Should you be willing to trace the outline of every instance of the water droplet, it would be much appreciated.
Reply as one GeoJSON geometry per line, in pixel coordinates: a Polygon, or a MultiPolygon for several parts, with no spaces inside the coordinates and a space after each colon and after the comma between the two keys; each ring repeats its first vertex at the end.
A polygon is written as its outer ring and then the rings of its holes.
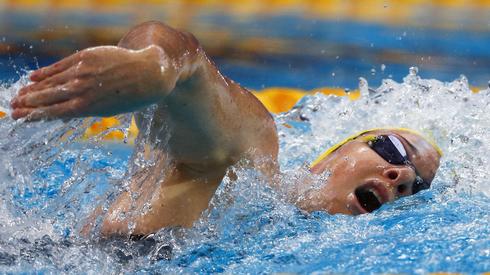
{"type": "Polygon", "coordinates": [[[43,43],[45,42],[45,39],[42,39],[40,40],[42,44],[43,43]]]}
{"type": "Polygon", "coordinates": [[[331,76],[332,74],[332,77],[334,77],[336,76],[335,72],[332,72],[331,76]]]}
{"type": "MultiPolygon", "coordinates": [[[[348,94],[350,93],[350,89],[349,88],[345,88],[344,91],[347,95],[348,94]]],[[[490,86],[490,83],[489,84],[490,86]]]]}
{"type": "Polygon", "coordinates": [[[304,114],[300,114],[300,119],[303,121],[309,121],[310,119],[304,114]]]}
{"type": "Polygon", "coordinates": [[[410,66],[409,71],[410,76],[416,76],[418,73],[418,67],[414,66],[415,67],[411,67],[410,66]]]}
{"type": "Polygon", "coordinates": [[[469,139],[469,137],[465,135],[460,135],[460,137],[459,137],[462,143],[468,143],[469,139]]]}
{"type": "Polygon", "coordinates": [[[32,50],[33,49],[33,45],[30,45],[29,48],[30,49],[32,50]]]}
{"type": "Polygon", "coordinates": [[[458,79],[461,84],[465,86],[469,86],[469,84],[468,80],[465,75],[461,74],[459,77],[459,79],[458,79]]]}
{"type": "Polygon", "coordinates": [[[374,43],[371,43],[370,46],[372,49],[374,47],[374,43]]]}
{"type": "Polygon", "coordinates": [[[405,37],[407,36],[407,32],[405,32],[407,31],[403,32],[402,36],[403,34],[403,37],[405,37]]]}
{"type": "Polygon", "coordinates": [[[490,81],[488,81],[488,86],[490,90],[490,81]]]}
{"type": "Polygon", "coordinates": [[[101,87],[104,85],[102,83],[98,83],[98,86],[101,87]]]}
{"type": "Polygon", "coordinates": [[[326,51],[325,50],[321,50],[321,54],[325,54],[326,51]]]}
{"type": "Polygon", "coordinates": [[[365,78],[361,77],[359,79],[359,88],[361,96],[362,97],[367,98],[369,95],[369,91],[368,82],[365,78]]]}
{"type": "Polygon", "coordinates": [[[341,57],[337,55],[336,58],[337,60],[341,57]]]}
{"type": "Polygon", "coordinates": [[[370,74],[374,76],[376,74],[376,70],[377,69],[373,68],[369,71],[372,73],[370,74]]]}
{"type": "Polygon", "coordinates": [[[381,64],[381,66],[380,67],[382,72],[384,72],[386,68],[386,65],[385,64],[381,64]]]}

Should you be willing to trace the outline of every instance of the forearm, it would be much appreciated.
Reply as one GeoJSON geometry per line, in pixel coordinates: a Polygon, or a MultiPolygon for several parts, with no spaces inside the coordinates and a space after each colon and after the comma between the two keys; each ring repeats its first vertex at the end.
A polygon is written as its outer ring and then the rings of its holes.
{"type": "Polygon", "coordinates": [[[63,117],[67,118],[89,116],[108,116],[137,110],[143,107],[160,101],[170,94],[179,82],[184,81],[192,76],[200,66],[203,59],[197,41],[191,36],[177,31],[158,23],[146,23],[131,30],[121,41],[119,47],[107,46],[89,48],[65,58],[54,64],[35,71],[30,75],[33,83],[22,88],[12,102],[12,118],[17,119],[25,116],[28,120],[50,119],[63,117]]]}

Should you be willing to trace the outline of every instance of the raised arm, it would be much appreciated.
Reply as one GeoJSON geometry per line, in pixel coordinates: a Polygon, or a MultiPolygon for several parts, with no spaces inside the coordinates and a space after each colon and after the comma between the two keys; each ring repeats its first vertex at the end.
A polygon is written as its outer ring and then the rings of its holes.
{"type": "MultiPolygon", "coordinates": [[[[123,192],[112,205],[105,216],[101,231],[105,234],[121,233],[146,234],[165,226],[190,225],[207,206],[209,201],[229,166],[241,159],[247,159],[251,164],[270,176],[275,173],[278,144],[276,129],[272,117],[260,102],[249,92],[234,82],[222,76],[191,34],[178,31],[158,22],[148,22],[135,27],[124,36],[118,46],[105,46],[86,49],[49,66],[33,72],[31,76],[33,83],[21,89],[12,102],[12,115],[15,119],[24,117],[28,120],[67,118],[87,116],[105,116],[134,111],[142,134],[149,134],[155,152],[159,157],[156,164],[134,174],[130,190],[123,192]],[[145,111],[145,106],[156,104],[149,120],[139,113],[145,111]],[[161,145],[158,140],[168,141],[161,145]],[[136,226],[129,230],[129,224],[136,226]],[[150,204],[150,210],[144,210],[150,204]]],[[[89,230],[91,222],[83,230],[89,230]]],[[[92,217],[99,215],[97,210],[92,217]]]]}
{"type": "Polygon", "coordinates": [[[18,95],[12,102],[12,117],[16,119],[25,117],[29,120],[64,118],[91,116],[106,116],[139,110],[151,104],[158,104],[162,118],[170,126],[172,139],[170,143],[170,149],[175,160],[186,165],[194,165],[197,170],[215,166],[227,166],[241,158],[248,152],[255,156],[265,155],[275,159],[277,154],[277,137],[273,120],[260,102],[250,93],[232,81],[222,76],[206,55],[197,41],[191,34],[175,30],[159,22],[148,22],[132,28],[123,38],[117,46],[105,46],[86,49],[64,59],[52,65],[33,72],[31,76],[33,83],[21,89],[18,95]]]}
{"type": "MultiPolygon", "coordinates": [[[[252,160],[258,157],[269,158],[272,162],[267,162],[270,167],[265,167],[264,171],[270,172],[276,168],[273,162],[277,156],[278,146],[275,125],[271,116],[262,104],[251,93],[220,73],[192,34],[176,30],[158,22],[148,22],[132,28],[121,40],[117,46],[133,50],[141,50],[151,46],[162,50],[165,67],[169,67],[170,80],[166,80],[171,87],[171,92],[158,105],[154,120],[161,120],[166,123],[171,133],[168,145],[172,156],[177,163],[198,172],[218,171],[222,175],[228,166],[245,157],[252,160]]],[[[137,123],[141,125],[141,120],[136,112],[137,123]]]]}

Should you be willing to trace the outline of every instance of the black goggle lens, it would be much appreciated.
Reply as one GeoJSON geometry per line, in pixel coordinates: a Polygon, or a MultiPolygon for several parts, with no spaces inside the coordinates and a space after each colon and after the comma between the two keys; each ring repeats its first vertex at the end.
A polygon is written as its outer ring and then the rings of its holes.
{"type": "MultiPolygon", "coordinates": [[[[406,152],[398,138],[391,136],[381,135],[383,136],[378,136],[373,140],[369,141],[368,144],[375,152],[390,164],[399,165],[411,165],[415,169],[408,159],[406,152]]],[[[430,188],[430,183],[424,181],[421,177],[417,175],[416,179],[412,187],[412,193],[414,194],[426,189],[430,188]]]]}
{"type": "Polygon", "coordinates": [[[370,147],[379,155],[384,159],[391,164],[397,165],[401,165],[406,164],[408,160],[405,151],[399,152],[403,149],[397,147],[392,141],[392,139],[396,139],[399,143],[399,140],[394,137],[384,136],[378,136],[373,140],[369,142],[370,147]]]}
{"type": "Polygon", "coordinates": [[[421,178],[418,175],[417,178],[413,185],[412,189],[412,193],[415,194],[421,191],[421,190],[425,190],[430,188],[430,183],[429,183],[425,181],[421,178]]]}

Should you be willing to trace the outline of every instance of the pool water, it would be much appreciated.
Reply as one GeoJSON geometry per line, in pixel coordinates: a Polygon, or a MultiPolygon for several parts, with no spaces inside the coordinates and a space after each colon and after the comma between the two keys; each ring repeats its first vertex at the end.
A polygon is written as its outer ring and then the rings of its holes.
{"type": "MultiPolygon", "coordinates": [[[[305,97],[290,111],[276,116],[280,139],[281,182],[284,190],[272,190],[257,171],[237,166],[230,168],[239,178],[235,181],[226,176],[211,202],[212,206],[191,229],[175,228],[163,229],[146,240],[101,240],[96,234],[88,239],[78,236],[84,220],[97,205],[108,205],[123,188],[129,172],[140,161],[138,148],[124,143],[102,142],[98,136],[84,142],[79,137],[97,118],[32,123],[15,122],[8,118],[0,120],[0,212],[0,272],[81,273],[156,273],[271,273],[276,272],[354,274],[454,272],[477,274],[490,270],[490,185],[488,168],[490,163],[490,88],[474,93],[470,90],[467,79],[463,76],[451,82],[421,78],[413,67],[403,81],[384,79],[378,88],[370,87],[365,79],[360,80],[359,87],[362,97],[356,101],[321,94],[305,97]],[[297,189],[302,179],[309,176],[306,167],[321,151],[349,135],[363,129],[388,126],[409,127],[429,134],[439,143],[445,153],[440,169],[431,189],[386,205],[373,213],[359,216],[331,215],[321,212],[305,214],[284,198],[284,193],[297,189]]],[[[0,107],[5,108],[19,87],[27,83],[27,76],[22,73],[19,81],[1,85],[0,107]]],[[[122,126],[115,130],[125,132],[130,122],[130,115],[121,115],[122,126]]]]}

